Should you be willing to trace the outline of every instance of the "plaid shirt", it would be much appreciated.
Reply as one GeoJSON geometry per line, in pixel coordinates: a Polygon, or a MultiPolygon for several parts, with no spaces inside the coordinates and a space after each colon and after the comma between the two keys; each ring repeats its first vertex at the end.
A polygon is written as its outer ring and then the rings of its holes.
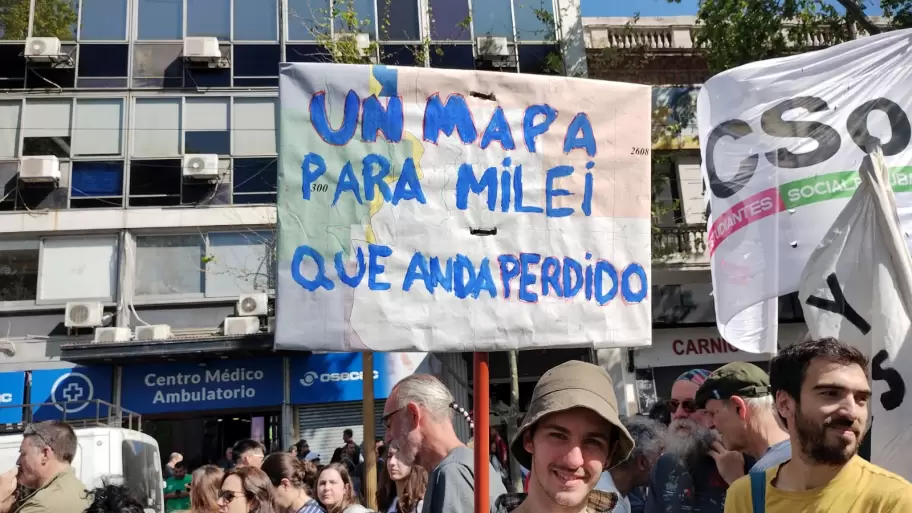
{"type": "MultiPolygon", "coordinates": [[[[587,508],[589,513],[609,513],[613,512],[618,503],[619,498],[615,493],[593,490],[589,495],[587,508]]],[[[511,513],[527,498],[527,494],[523,493],[501,495],[497,500],[494,509],[496,513],[511,513]]]]}

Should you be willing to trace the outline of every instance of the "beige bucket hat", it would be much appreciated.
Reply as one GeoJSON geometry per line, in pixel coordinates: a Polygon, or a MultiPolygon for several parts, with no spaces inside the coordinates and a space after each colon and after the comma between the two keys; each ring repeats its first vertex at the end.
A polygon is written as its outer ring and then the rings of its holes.
{"type": "Polygon", "coordinates": [[[613,468],[628,458],[634,446],[633,439],[620,421],[616,397],[614,393],[612,380],[604,369],[596,365],[580,361],[569,361],[547,371],[536,384],[528,411],[517,434],[511,444],[511,453],[524,468],[531,469],[531,454],[524,449],[523,436],[526,431],[547,415],[575,408],[586,408],[599,415],[612,425],[617,435],[612,437],[618,445],[605,469],[613,468]]]}

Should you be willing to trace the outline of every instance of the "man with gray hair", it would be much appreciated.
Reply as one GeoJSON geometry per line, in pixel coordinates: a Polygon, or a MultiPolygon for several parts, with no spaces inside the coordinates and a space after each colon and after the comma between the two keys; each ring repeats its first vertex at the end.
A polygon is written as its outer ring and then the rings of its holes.
{"type": "Polygon", "coordinates": [[[603,473],[596,486],[598,490],[617,493],[620,499],[613,513],[632,513],[632,507],[628,496],[637,488],[647,486],[653,468],[663,452],[666,429],[664,425],[647,417],[634,417],[630,419],[623,419],[622,423],[636,443],[629,457],[619,465],[603,473]]]}
{"type": "Polygon", "coordinates": [[[730,484],[743,475],[743,453],[758,459],[749,472],[763,472],[791,459],[791,447],[789,437],[774,411],[774,403],[768,374],[755,365],[745,362],[732,362],[712,372],[696,393],[695,401],[698,408],[704,408],[713,421],[715,428],[721,436],[721,441],[716,442],[710,454],[715,459],[721,476],[730,484]]]}
{"type": "MultiPolygon", "coordinates": [[[[395,385],[385,404],[383,419],[386,430],[386,442],[398,451],[396,457],[407,465],[419,465],[429,472],[428,482],[421,513],[462,513],[474,510],[474,453],[457,438],[452,419],[453,397],[447,387],[434,376],[426,374],[414,374],[403,379],[395,385]]],[[[489,493],[492,510],[497,497],[507,492],[497,472],[491,467],[489,471],[489,493]]]]}
{"type": "Polygon", "coordinates": [[[76,476],[71,466],[77,450],[77,438],[71,426],[62,421],[47,421],[27,426],[20,447],[20,455],[17,462],[18,474],[15,469],[0,477],[0,487],[1,492],[0,513],[5,513],[14,510],[18,513],[63,513],[84,511],[90,504],[85,488],[76,476]],[[16,484],[8,482],[16,479],[22,487],[33,491],[29,496],[14,498],[16,484]]]}

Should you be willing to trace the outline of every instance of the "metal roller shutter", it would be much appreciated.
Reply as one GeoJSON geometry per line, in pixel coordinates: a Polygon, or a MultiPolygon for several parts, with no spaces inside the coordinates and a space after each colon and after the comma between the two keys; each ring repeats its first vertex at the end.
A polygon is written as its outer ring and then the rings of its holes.
{"type": "MultiPolygon", "coordinates": [[[[364,435],[361,402],[341,403],[297,406],[300,438],[307,440],[311,451],[320,454],[322,464],[329,463],[335,449],[342,445],[342,433],[347,427],[353,430],[355,442],[361,445],[364,440],[364,435]]],[[[374,406],[376,436],[384,437],[384,429],[382,419],[385,400],[376,400],[374,406]]]]}

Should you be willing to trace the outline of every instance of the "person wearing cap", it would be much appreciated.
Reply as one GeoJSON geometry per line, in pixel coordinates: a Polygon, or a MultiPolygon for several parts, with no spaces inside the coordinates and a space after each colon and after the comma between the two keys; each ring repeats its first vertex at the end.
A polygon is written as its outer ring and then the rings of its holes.
{"type": "Polygon", "coordinates": [[[792,458],[789,437],[774,412],[774,404],[768,375],[760,368],[748,362],[732,362],[714,371],[697,391],[695,399],[698,408],[705,408],[721,437],[721,442],[716,441],[710,455],[715,459],[721,475],[730,484],[743,475],[743,452],[759,459],[749,472],[762,472],[792,458]]]}
{"type": "Polygon", "coordinates": [[[527,493],[506,494],[496,500],[497,513],[541,513],[559,511],[570,513],[607,513],[615,511],[619,501],[619,494],[597,490],[596,486],[603,472],[616,466],[627,459],[634,447],[634,441],[620,420],[612,382],[606,371],[599,366],[579,361],[570,361],[548,370],[536,384],[527,413],[510,446],[511,453],[520,465],[531,470],[527,493]]]}
{"type": "MultiPolygon", "coordinates": [[[[645,513],[722,513],[729,484],[721,475],[714,460],[710,454],[716,439],[712,429],[712,419],[703,409],[698,408],[695,400],[696,392],[709,376],[710,372],[703,369],[693,369],[680,375],[672,386],[671,400],[667,402],[672,419],[665,442],[665,452],[656,464],[651,476],[646,500],[645,513]]],[[[753,457],[744,456],[743,473],[747,472],[755,461],[753,457]]]]}

